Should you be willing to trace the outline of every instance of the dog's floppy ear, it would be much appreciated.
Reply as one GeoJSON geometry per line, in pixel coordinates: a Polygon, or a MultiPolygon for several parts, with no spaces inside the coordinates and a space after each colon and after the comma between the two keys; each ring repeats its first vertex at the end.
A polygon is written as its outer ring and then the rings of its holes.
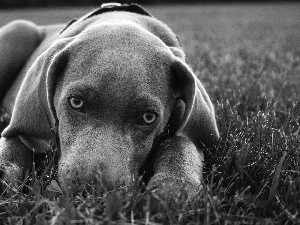
{"type": "Polygon", "coordinates": [[[170,121],[170,125],[175,131],[177,135],[183,135],[187,137],[195,144],[198,149],[205,147],[210,147],[218,141],[219,137],[219,133],[217,128],[214,109],[210,99],[206,91],[200,82],[198,78],[194,75],[192,71],[183,60],[177,58],[171,67],[171,79],[173,92],[177,100],[171,114],[170,121]]]}
{"type": "MultiPolygon", "coordinates": [[[[67,63],[67,54],[64,48],[71,40],[68,38],[59,40],[40,56],[37,59],[28,72],[24,80],[18,93],[12,115],[11,121],[8,127],[3,132],[2,137],[18,136],[26,146],[35,146],[44,141],[49,141],[52,136],[51,128],[54,128],[56,123],[55,114],[53,107],[53,96],[56,77],[62,73],[67,63]],[[41,140],[39,143],[35,140],[41,140]]],[[[44,149],[34,149],[37,151],[44,151],[44,149]]]]}

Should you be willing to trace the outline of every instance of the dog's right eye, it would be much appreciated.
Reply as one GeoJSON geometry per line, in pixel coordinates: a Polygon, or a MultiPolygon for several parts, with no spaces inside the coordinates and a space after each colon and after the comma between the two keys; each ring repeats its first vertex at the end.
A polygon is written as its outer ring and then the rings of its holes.
{"type": "Polygon", "coordinates": [[[77,111],[83,112],[85,111],[84,108],[84,102],[80,97],[76,97],[72,96],[74,97],[69,97],[68,100],[69,104],[71,108],[77,111]]]}
{"type": "Polygon", "coordinates": [[[152,111],[148,111],[144,113],[142,117],[142,124],[148,126],[149,126],[155,123],[158,117],[158,114],[155,112],[152,111]]]}

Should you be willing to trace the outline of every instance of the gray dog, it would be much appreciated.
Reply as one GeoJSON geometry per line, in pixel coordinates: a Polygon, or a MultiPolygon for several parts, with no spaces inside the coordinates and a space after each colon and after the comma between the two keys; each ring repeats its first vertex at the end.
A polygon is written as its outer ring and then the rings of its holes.
{"type": "Polygon", "coordinates": [[[8,125],[2,133],[0,144],[0,162],[4,184],[16,185],[18,180],[24,179],[25,174],[32,169],[33,153],[44,153],[50,150],[50,144],[53,139],[55,130],[59,146],[58,159],[58,181],[63,190],[70,186],[76,191],[76,187],[72,186],[72,181],[77,180],[87,185],[95,182],[95,174],[100,171],[104,183],[109,189],[119,182],[129,182],[145,173],[150,174],[148,187],[164,184],[165,189],[176,190],[183,182],[190,191],[197,191],[201,187],[202,159],[201,149],[212,146],[219,138],[213,106],[207,93],[202,85],[185,62],[185,56],[181,48],[177,37],[166,25],[154,18],[138,5],[129,5],[107,4],[67,25],[39,26],[28,21],[14,21],[0,29],[0,99],[4,108],[11,117],[8,125]]]}

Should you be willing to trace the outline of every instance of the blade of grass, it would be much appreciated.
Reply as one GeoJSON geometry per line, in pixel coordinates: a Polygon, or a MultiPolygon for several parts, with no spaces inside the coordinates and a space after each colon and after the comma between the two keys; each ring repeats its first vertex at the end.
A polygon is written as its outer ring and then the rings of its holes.
{"type": "Polygon", "coordinates": [[[284,153],[276,167],[273,178],[272,183],[269,194],[268,199],[268,203],[272,203],[271,202],[274,198],[278,187],[280,174],[281,173],[283,164],[286,157],[286,153],[284,153]]]}

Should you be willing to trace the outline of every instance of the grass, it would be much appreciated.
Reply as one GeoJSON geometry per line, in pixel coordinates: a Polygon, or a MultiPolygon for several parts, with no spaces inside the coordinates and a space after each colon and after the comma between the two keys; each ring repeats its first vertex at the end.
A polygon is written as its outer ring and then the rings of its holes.
{"type": "MultiPolygon", "coordinates": [[[[93,193],[75,196],[70,193],[63,195],[43,190],[39,187],[43,182],[34,176],[27,195],[16,192],[9,198],[1,197],[0,202],[0,222],[6,224],[80,224],[120,224],[124,223],[135,224],[300,224],[300,111],[300,4],[293,4],[265,5],[222,5],[150,7],[147,9],[155,16],[169,24],[181,40],[187,56],[187,60],[208,91],[215,106],[221,139],[216,149],[204,152],[206,160],[204,175],[204,187],[198,198],[188,201],[184,193],[179,193],[176,199],[162,199],[150,192],[142,193],[137,183],[122,187],[112,192],[106,192],[99,182],[93,193]]],[[[59,11],[28,11],[0,12],[1,23],[23,16],[42,23],[47,19],[54,22],[63,21],[87,11],[87,9],[59,9],[59,11]]]]}

